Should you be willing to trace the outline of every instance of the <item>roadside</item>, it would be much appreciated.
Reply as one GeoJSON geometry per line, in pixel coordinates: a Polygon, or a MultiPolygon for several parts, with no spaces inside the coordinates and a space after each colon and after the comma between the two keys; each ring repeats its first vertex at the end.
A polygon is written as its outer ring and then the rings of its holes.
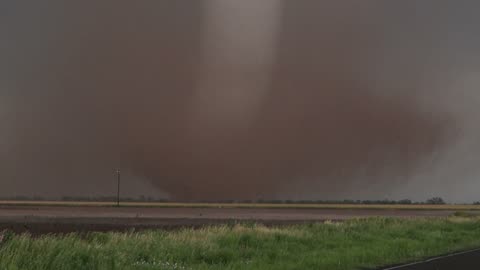
{"type": "MultiPolygon", "coordinates": [[[[382,265],[390,265],[407,261],[413,261],[455,251],[472,249],[480,246],[480,220],[476,218],[450,217],[448,218],[421,218],[415,219],[381,218],[356,219],[339,222],[312,223],[279,227],[267,227],[253,223],[229,224],[192,229],[188,228],[171,231],[157,230],[100,233],[49,234],[38,238],[28,234],[20,235],[5,232],[0,248],[0,269],[44,270],[55,269],[156,269],[213,270],[236,269],[264,270],[319,269],[339,270],[374,269],[382,265]]],[[[473,269],[468,264],[456,269],[473,269]]],[[[412,268],[416,270],[424,268],[412,268]]]]}

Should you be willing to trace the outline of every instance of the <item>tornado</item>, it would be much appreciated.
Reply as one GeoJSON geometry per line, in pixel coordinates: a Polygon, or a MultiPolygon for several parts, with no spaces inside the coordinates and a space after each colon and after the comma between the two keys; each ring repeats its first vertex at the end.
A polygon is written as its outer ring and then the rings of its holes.
{"type": "Polygon", "coordinates": [[[273,64],[282,11],[282,1],[274,0],[268,0],[260,2],[226,0],[211,0],[204,2],[204,20],[202,34],[202,54],[197,89],[194,96],[193,125],[202,125],[204,120],[226,128],[238,126],[246,126],[256,117],[270,87],[273,64]]]}
{"type": "Polygon", "coordinates": [[[2,1],[0,7],[0,197],[20,196],[54,198],[66,196],[100,197],[115,195],[115,168],[122,170],[122,197],[148,196],[183,201],[247,200],[272,199],[284,200],[403,199],[421,200],[439,196],[454,202],[478,201],[477,164],[480,148],[476,116],[480,102],[478,91],[478,19],[475,13],[479,4],[471,2],[451,3],[444,1],[404,1],[388,4],[383,1],[292,1],[280,0],[246,1],[223,0],[130,2],[126,1],[98,1],[94,3],[68,3],[53,0],[46,3],[23,4],[17,1],[2,1]]]}

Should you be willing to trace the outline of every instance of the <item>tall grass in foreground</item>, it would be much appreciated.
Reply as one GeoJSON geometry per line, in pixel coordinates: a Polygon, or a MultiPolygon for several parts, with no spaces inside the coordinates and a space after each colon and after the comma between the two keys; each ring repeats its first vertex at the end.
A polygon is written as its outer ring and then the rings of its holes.
{"type": "Polygon", "coordinates": [[[16,235],[4,234],[0,247],[0,270],[17,269],[25,270],[60,269],[186,269],[300,269],[355,269],[392,264],[465,249],[480,247],[480,220],[473,218],[453,217],[446,219],[418,219],[406,220],[386,218],[379,218],[349,221],[341,223],[310,224],[276,228],[269,228],[252,224],[211,227],[198,230],[186,229],[172,232],[154,231],[123,233],[89,233],[84,235],[72,234],[61,236],[47,235],[36,238],[26,235],[16,235]]]}

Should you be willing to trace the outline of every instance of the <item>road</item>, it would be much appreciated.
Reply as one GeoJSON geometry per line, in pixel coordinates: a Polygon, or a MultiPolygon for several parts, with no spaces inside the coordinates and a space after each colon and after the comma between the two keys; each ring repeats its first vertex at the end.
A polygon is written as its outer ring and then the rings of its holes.
{"type": "Polygon", "coordinates": [[[453,254],[430,259],[423,262],[413,263],[401,266],[385,268],[382,270],[450,270],[454,269],[461,270],[475,270],[480,269],[480,250],[473,250],[475,251],[470,251],[453,254]]]}

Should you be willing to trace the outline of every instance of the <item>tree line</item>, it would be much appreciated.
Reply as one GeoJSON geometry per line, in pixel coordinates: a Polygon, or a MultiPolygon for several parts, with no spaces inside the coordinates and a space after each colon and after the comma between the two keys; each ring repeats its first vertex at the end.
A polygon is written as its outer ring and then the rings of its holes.
{"type": "MultiPolygon", "coordinates": [[[[268,204],[356,204],[371,205],[375,204],[390,205],[420,205],[424,204],[429,205],[443,205],[447,203],[442,197],[434,197],[423,201],[413,201],[409,199],[395,200],[386,199],[380,200],[352,200],[348,199],[344,200],[268,200],[264,199],[252,200],[232,200],[210,201],[207,200],[203,201],[194,201],[197,203],[255,203],[259,204],[263,203],[268,204]]],[[[39,196],[27,197],[29,196],[17,196],[11,197],[0,198],[0,200],[34,201],[63,201],[70,202],[74,201],[97,202],[112,202],[117,200],[116,196],[64,196],[60,198],[46,198],[39,196]]],[[[121,201],[126,202],[178,202],[165,199],[166,198],[157,198],[150,196],[140,196],[138,197],[121,197],[121,201]]],[[[475,205],[480,205],[480,201],[471,203],[475,205]]]]}

